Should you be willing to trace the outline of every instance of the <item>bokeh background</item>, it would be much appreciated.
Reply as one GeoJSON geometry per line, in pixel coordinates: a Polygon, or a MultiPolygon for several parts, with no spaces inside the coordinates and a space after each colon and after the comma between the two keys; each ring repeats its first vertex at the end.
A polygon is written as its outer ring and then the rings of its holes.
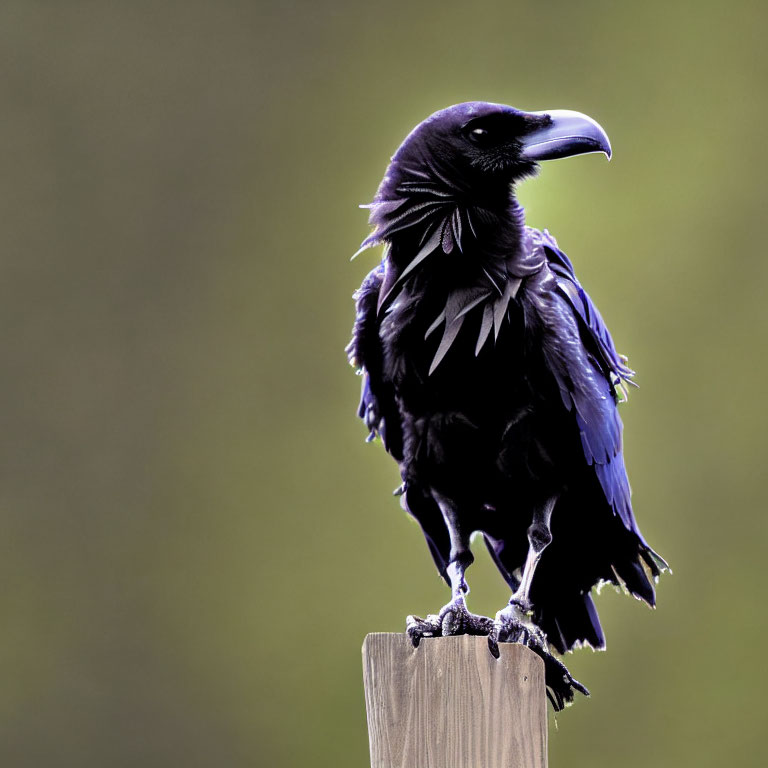
{"type": "MultiPolygon", "coordinates": [[[[437,108],[472,98],[500,101],[531,109],[570,108],[587,112],[606,126],[616,151],[611,164],[594,155],[551,164],[519,191],[531,224],[552,230],[600,307],[642,385],[622,410],[636,509],[645,534],[675,568],[662,582],[656,612],[607,589],[598,600],[609,642],[608,653],[578,652],[567,661],[594,694],[560,716],[550,736],[551,766],[765,766],[766,614],[766,353],[768,265],[765,254],[768,54],[764,38],[768,12],[763,2],[386,2],[115,2],[4,0],[0,16],[0,766],[354,767],[368,764],[359,646],[368,631],[401,631],[406,614],[433,611],[447,599],[419,532],[391,496],[397,469],[354,418],[359,383],[342,354],[353,316],[351,295],[377,254],[348,261],[368,229],[360,204],[370,200],[392,152],[412,126],[437,108]]],[[[490,614],[506,603],[507,590],[479,547],[470,606],[490,614]]]]}

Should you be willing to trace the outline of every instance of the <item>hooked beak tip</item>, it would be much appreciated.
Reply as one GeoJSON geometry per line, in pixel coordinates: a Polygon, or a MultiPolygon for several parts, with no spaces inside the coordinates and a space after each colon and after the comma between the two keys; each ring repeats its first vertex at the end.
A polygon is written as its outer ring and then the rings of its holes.
{"type": "Polygon", "coordinates": [[[523,143],[523,158],[536,161],[540,161],[591,153],[603,153],[609,161],[612,156],[612,149],[607,134],[595,120],[584,114],[568,110],[553,110],[546,112],[530,113],[534,115],[546,115],[549,119],[548,123],[527,136],[523,143]]]}

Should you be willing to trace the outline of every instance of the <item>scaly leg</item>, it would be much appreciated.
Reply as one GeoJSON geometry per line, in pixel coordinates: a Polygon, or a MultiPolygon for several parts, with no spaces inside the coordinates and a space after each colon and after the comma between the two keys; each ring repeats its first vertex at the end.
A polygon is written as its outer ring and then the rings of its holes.
{"type": "Polygon", "coordinates": [[[543,552],[552,540],[550,527],[551,515],[558,497],[554,497],[534,511],[533,520],[528,530],[529,548],[519,586],[504,609],[498,612],[488,639],[490,651],[495,657],[499,657],[498,642],[519,642],[527,646],[541,657],[545,665],[545,676],[549,697],[556,711],[561,710],[565,704],[572,701],[576,690],[588,696],[588,690],[571,676],[567,668],[549,652],[545,635],[531,620],[532,605],[530,598],[531,586],[535,571],[543,552]]]}
{"type": "Polygon", "coordinates": [[[529,548],[520,583],[518,588],[510,599],[509,604],[518,606],[523,612],[527,613],[531,611],[530,591],[534,574],[543,553],[552,540],[552,536],[550,528],[551,516],[557,499],[555,496],[539,508],[535,509],[532,522],[527,531],[529,543],[529,548]]]}
{"type": "Polygon", "coordinates": [[[414,616],[407,616],[407,632],[414,645],[418,646],[421,638],[461,634],[488,635],[493,627],[493,622],[490,618],[471,614],[467,609],[465,596],[470,591],[464,574],[474,559],[469,547],[469,533],[460,526],[457,506],[453,501],[433,492],[433,496],[438,504],[449,532],[451,544],[449,563],[447,573],[451,586],[452,600],[443,607],[437,615],[429,615],[424,619],[414,616]]]}
{"type": "Polygon", "coordinates": [[[542,632],[530,619],[531,606],[530,591],[534,574],[543,552],[551,541],[550,520],[556,500],[555,496],[534,510],[533,520],[528,529],[529,548],[519,586],[511,597],[507,606],[497,613],[493,629],[489,637],[489,644],[494,655],[498,655],[498,642],[521,642],[527,645],[532,641],[541,646],[546,647],[546,640],[542,632]]]}

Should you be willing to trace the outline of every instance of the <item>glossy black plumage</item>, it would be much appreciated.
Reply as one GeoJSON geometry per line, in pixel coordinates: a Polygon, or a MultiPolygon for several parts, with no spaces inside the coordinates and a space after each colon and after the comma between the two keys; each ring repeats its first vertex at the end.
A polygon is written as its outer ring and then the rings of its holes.
{"type": "MultiPolygon", "coordinates": [[[[525,227],[523,212],[514,195],[514,183],[536,171],[533,160],[567,155],[571,135],[557,127],[548,113],[523,113],[502,105],[469,102],[437,113],[412,131],[393,159],[371,207],[372,234],[362,246],[385,245],[384,257],[356,293],[357,315],[348,356],[364,377],[359,412],[373,437],[380,434],[388,452],[398,461],[403,480],[404,506],[420,523],[439,571],[448,580],[450,558],[462,560],[462,575],[472,556],[456,546],[457,530],[482,531],[493,558],[512,590],[517,590],[529,543],[526,533],[535,510],[552,499],[551,544],[544,549],[529,590],[534,620],[560,653],[584,642],[601,649],[606,643],[590,592],[600,582],[620,584],[653,606],[655,598],[652,581],[666,565],[643,540],[634,517],[622,451],[622,426],[617,407],[633,374],[617,351],[600,314],[577,280],[572,265],[550,234],[525,227]],[[455,524],[445,516],[445,499],[457,510],[455,524]]],[[[588,124],[574,153],[594,150],[598,135],[588,124]]]]}

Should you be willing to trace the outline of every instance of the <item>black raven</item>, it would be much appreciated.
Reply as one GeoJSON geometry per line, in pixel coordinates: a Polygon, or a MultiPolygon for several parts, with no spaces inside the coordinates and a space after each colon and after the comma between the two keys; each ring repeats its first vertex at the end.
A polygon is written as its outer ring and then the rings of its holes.
{"type": "Polygon", "coordinates": [[[408,631],[415,645],[423,637],[464,633],[487,634],[494,655],[501,641],[523,641],[545,660],[550,697],[557,710],[573,698],[574,689],[587,692],[548,651],[548,645],[562,653],[581,644],[603,649],[605,639],[591,595],[591,588],[610,581],[653,606],[654,582],[667,565],[645,542],[634,519],[622,450],[622,425],[617,409],[633,374],[617,351],[599,312],[576,278],[572,264],[549,233],[526,227],[514,184],[536,172],[539,161],[593,152],[612,153],[606,133],[591,117],[572,111],[525,112],[500,104],[469,101],[434,113],[410,133],[393,157],[369,211],[373,231],[360,250],[383,243],[384,257],[355,294],[357,315],[347,355],[363,377],[359,415],[400,465],[404,507],[420,524],[437,567],[452,589],[452,600],[436,615],[408,618],[408,631]],[[467,612],[465,570],[473,562],[469,537],[481,531],[491,555],[514,594],[494,620],[467,612]]]}

